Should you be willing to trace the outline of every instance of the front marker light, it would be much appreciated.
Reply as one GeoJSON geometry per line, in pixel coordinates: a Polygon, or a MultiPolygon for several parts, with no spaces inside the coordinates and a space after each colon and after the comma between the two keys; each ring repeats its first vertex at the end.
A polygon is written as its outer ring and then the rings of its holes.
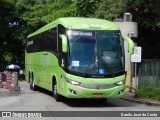
{"type": "Polygon", "coordinates": [[[83,84],[80,82],[74,81],[69,79],[65,77],[65,80],[69,83],[73,85],[78,85],[76,86],[83,84]]]}
{"type": "Polygon", "coordinates": [[[82,83],[75,81],[71,81],[71,84],[76,85],[80,85],[82,83]]]}
{"type": "Polygon", "coordinates": [[[116,83],[113,83],[118,86],[119,86],[124,84],[124,80],[122,81],[120,81],[116,83]]]}

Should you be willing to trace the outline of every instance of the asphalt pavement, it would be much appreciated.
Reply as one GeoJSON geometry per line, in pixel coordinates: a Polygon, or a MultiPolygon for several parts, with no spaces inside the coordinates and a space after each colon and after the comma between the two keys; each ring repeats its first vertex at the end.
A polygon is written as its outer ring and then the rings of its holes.
{"type": "MultiPolygon", "coordinates": [[[[20,88],[20,92],[16,91],[15,92],[11,92],[7,89],[3,88],[0,88],[0,111],[25,111],[49,111],[46,113],[49,113],[53,111],[68,111],[67,115],[76,116],[81,116],[75,111],[88,111],[88,114],[94,115],[96,115],[90,111],[99,111],[100,114],[107,112],[113,111],[118,112],[140,111],[147,111],[145,110],[154,111],[159,111],[159,107],[157,107],[158,103],[154,103],[153,101],[144,102],[143,103],[141,99],[134,98],[134,94],[126,93],[125,97],[121,99],[108,99],[107,103],[102,103],[98,101],[94,100],[87,100],[69,99],[62,102],[56,102],[54,98],[52,97],[52,93],[42,89],[38,91],[33,91],[29,89],[29,83],[25,81],[20,81],[19,84],[20,88]],[[148,106],[148,105],[152,105],[153,106],[148,106]]],[[[59,112],[58,114],[66,116],[66,112],[59,112]]],[[[121,119],[120,117],[116,117],[116,118],[111,117],[111,119],[117,120],[121,119]]],[[[103,120],[106,118],[101,117],[97,119],[99,120],[103,120]]],[[[57,118],[56,117],[52,117],[52,118],[57,120],[57,118]]],[[[87,119],[91,119],[91,117],[87,117],[87,119]]],[[[111,112],[112,115],[115,112],[111,112]]],[[[59,116],[58,119],[62,119],[59,116]]],[[[67,116],[68,120],[70,119],[67,116]]],[[[71,119],[73,119],[73,117],[70,118],[71,119]]],[[[96,120],[96,118],[92,118],[94,119],[96,120]]],[[[131,119],[134,120],[134,118],[131,119]]],[[[150,118],[147,119],[150,120],[150,118]]],[[[81,118],[76,118],[79,119],[81,118]]]]}
{"type": "MultiPolygon", "coordinates": [[[[5,89],[5,82],[3,82],[3,88],[0,88],[0,97],[15,96],[19,96],[17,95],[28,93],[32,93],[28,88],[28,84],[27,82],[23,80],[24,81],[19,81],[20,91],[15,91],[11,92],[7,89],[5,89]]],[[[124,97],[121,99],[125,100],[139,103],[144,104],[151,105],[160,106],[160,101],[151,99],[146,99],[136,98],[134,94],[127,92],[129,93],[126,93],[124,97]]],[[[36,94],[36,91],[35,92],[36,94]]]]}

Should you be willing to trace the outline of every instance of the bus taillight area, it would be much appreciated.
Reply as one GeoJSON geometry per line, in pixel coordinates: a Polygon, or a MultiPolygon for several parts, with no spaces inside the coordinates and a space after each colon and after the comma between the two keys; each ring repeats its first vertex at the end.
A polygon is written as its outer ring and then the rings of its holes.
{"type": "Polygon", "coordinates": [[[124,87],[125,89],[124,80],[124,76],[119,76],[121,77],[111,78],[96,79],[90,78],[83,78],[79,77],[79,79],[75,80],[73,80],[74,76],[72,79],[65,78],[66,82],[66,91],[68,91],[64,94],[63,95],[68,98],[98,98],[96,99],[105,98],[122,98],[124,95],[124,87]]]}

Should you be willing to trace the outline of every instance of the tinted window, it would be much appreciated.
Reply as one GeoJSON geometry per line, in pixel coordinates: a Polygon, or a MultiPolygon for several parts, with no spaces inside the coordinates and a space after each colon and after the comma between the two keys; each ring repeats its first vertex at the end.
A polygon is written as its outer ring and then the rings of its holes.
{"type": "Polygon", "coordinates": [[[27,52],[31,53],[32,52],[48,51],[48,50],[52,51],[57,52],[57,34],[56,29],[56,28],[49,31],[47,31],[32,37],[27,40],[26,44],[27,52]]]}

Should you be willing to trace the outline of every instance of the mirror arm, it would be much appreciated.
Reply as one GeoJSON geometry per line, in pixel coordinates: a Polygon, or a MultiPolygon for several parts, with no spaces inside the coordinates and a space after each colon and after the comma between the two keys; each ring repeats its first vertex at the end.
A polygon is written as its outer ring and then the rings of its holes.
{"type": "Polygon", "coordinates": [[[61,34],[60,37],[62,40],[62,51],[65,53],[67,53],[68,48],[67,37],[63,34],[61,34]]]}
{"type": "Polygon", "coordinates": [[[127,40],[129,47],[129,53],[132,54],[134,53],[134,43],[132,39],[128,37],[123,37],[126,42],[127,40]]]}

